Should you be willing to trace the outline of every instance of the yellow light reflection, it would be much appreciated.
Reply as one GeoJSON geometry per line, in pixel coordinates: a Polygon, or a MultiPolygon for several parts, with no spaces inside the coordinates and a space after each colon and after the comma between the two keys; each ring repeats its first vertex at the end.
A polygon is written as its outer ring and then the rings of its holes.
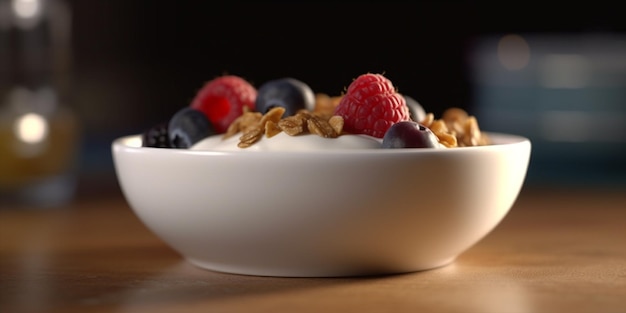
{"type": "Polygon", "coordinates": [[[40,0],[12,0],[12,7],[13,11],[18,18],[23,18],[25,19],[32,18],[37,15],[38,15],[41,8],[40,0]]]}
{"type": "Polygon", "coordinates": [[[14,126],[14,131],[17,138],[21,141],[27,143],[33,144],[41,142],[47,138],[48,134],[48,123],[46,119],[41,115],[34,113],[28,113],[21,116],[15,121],[14,126]]]}
{"type": "Polygon", "coordinates": [[[520,70],[524,68],[528,65],[530,58],[530,48],[527,41],[519,35],[514,34],[510,34],[502,37],[498,42],[497,53],[500,62],[507,70],[520,70]]]}

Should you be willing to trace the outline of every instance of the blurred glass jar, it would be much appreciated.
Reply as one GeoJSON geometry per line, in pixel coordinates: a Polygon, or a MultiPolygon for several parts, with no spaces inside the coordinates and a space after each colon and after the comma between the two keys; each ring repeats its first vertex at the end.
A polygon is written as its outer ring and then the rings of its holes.
{"type": "Polygon", "coordinates": [[[55,207],[70,201],[75,193],[79,124],[70,104],[71,40],[71,12],[67,3],[61,0],[0,0],[0,206],[19,204],[41,207],[55,207]]]}

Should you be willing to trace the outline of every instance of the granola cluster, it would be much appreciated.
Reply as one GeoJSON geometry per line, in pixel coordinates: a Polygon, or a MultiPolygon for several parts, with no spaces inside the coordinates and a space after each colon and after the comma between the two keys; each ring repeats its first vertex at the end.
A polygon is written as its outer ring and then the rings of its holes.
{"type": "Polygon", "coordinates": [[[305,110],[300,110],[294,115],[281,118],[285,110],[283,107],[274,107],[264,114],[247,110],[230,125],[223,137],[225,139],[241,132],[240,140],[238,144],[238,148],[245,148],[250,146],[257,142],[264,136],[270,138],[281,132],[294,136],[306,133],[315,134],[325,138],[335,138],[342,134],[344,122],[341,116],[322,114],[305,110]]]}
{"type": "Polygon", "coordinates": [[[444,111],[441,119],[435,119],[433,113],[427,113],[425,118],[419,123],[430,129],[438,138],[440,143],[447,147],[461,147],[489,145],[491,142],[487,134],[480,130],[476,117],[469,115],[464,109],[453,107],[444,111]]]}

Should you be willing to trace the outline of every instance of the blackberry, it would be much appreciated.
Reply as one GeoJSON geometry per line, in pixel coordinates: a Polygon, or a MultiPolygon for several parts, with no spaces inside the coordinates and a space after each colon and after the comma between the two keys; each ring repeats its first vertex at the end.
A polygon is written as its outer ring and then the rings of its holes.
{"type": "Polygon", "coordinates": [[[142,147],[167,148],[171,148],[168,131],[168,122],[163,122],[153,126],[148,129],[142,133],[142,147]]]}

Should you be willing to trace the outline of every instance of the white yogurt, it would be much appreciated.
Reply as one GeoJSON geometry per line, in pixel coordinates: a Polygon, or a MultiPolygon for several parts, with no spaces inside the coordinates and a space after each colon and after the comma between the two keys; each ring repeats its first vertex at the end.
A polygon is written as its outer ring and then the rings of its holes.
{"type": "Polygon", "coordinates": [[[336,138],[326,138],[313,134],[301,134],[294,137],[282,132],[270,138],[264,136],[261,140],[246,148],[238,148],[240,133],[224,140],[222,134],[208,137],[198,142],[189,149],[194,150],[225,151],[235,151],[239,150],[254,151],[304,151],[327,150],[364,149],[380,149],[382,140],[368,135],[342,135],[336,138]]]}

